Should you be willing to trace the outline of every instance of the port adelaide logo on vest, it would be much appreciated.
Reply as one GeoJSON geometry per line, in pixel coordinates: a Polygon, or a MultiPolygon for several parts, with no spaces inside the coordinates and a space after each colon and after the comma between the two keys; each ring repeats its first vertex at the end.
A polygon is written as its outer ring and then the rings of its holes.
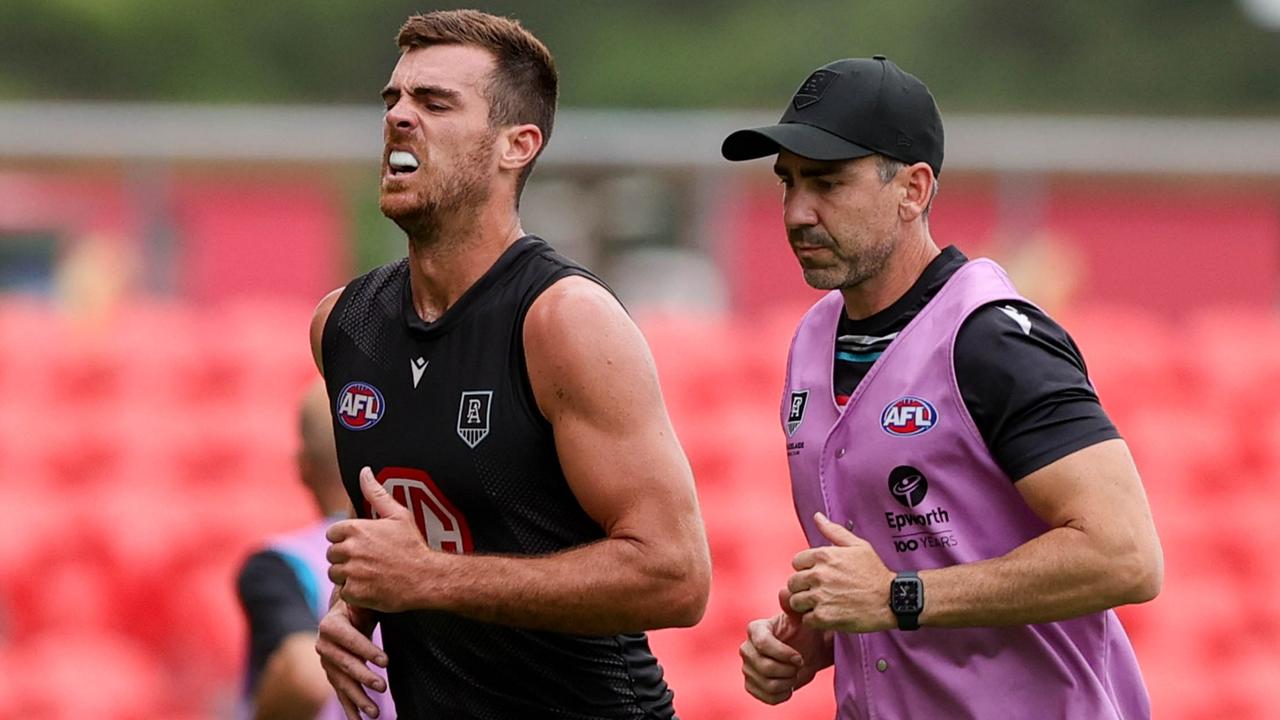
{"type": "MultiPolygon", "coordinates": [[[[785,426],[788,440],[794,435],[802,423],[805,415],[809,393],[808,389],[792,390],[788,399],[787,416],[785,426]]],[[[797,455],[805,447],[802,441],[793,442],[787,441],[787,453],[789,457],[797,455]]]]}
{"type": "Polygon", "coordinates": [[[786,428],[788,436],[793,436],[803,421],[809,393],[808,389],[802,390],[795,390],[790,393],[788,415],[786,424],[786,428]]]}
{"type": "Polygon", "coordinates": [[[349,430],[360,431],[370,429],[382,419],[385,410],[383,396],[379,390],[371,384],[359,381],[349,382],[340,392],[335,405],[337,418],[341,425],[349,430]]]}
{"type": "Polygon", "coordinates": [[[893,532],[892,539],[895,550],[899,553],[907,553],[925,549],[954,547],[959,544],[953,529],[949,527],[951,517],[945,508],[937,506],[925,512],[919,512],[915,509],[924,502],[929,490],[929,482],[924,473],[915,467],[904,465],[893,468],[888,478],[889,493],[907,512],[885,511],[885,518],[888,528],[893,532]]]}
{"type": "Polygon", "coordinates": [[[489,421],[491,404],[493,392],[489,390],[481,391],[464,391],[461,396],[457,429],[459,435],[468,446],[474,449],[489,433],[489,421]]]}
{"type": "Polygon", "coordinates": [[[903,396],[887,405],[881,415],[881,425],[883,430],[890,435],[905,437],[919,435],[931,429],[936,425],[938,418],[937,411],[929,401],[916,396],[903,396]]]}

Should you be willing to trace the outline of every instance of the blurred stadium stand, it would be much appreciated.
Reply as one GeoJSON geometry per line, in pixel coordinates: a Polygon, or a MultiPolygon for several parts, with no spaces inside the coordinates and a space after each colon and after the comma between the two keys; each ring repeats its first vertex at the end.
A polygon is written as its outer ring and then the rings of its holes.
{"type": "MultiPolygon", "coordinates": [[[[294,402],[313,372],[305,334],[313,302],[352,273],[347,183],[371,177],[378,146],[376,113],[314,108],[225,109],[0,104],[0,522],[11,538],[0,546],[0,714],[56,718],[231,718],[245,647],[232,585],[235,563],[264,536],[309,521],[312,506],[292,477],[294,402]]],[[[1164,542],[1168,580],[1156,602],[1122,610],[1150,686],[1156,718],[1271,718],[1280,640],[1280,572],[1273,560],[1280,481],[1280,323],[1280,124],[1258,122],[964,117],[948,122],[949,158],[933,222],[938,241],[1003,259],[1031,295],[1053,309],[1078,340],[1102,398],[1136,454],[1164,542]]],[[[652,635],[685,720],[830,717],[830,671],[782,707],[766,708],[744,694],[736,650],[748,620],[771,613],[801,539],[792,510],[777,417],[782,370],[792,329],[812,293],[802,286],[784,243],[766,167],[727,167],[715,154],[723,131],[774,116],[691,113],[607,114],[566,111],[525,201],[525,224],[597,266],[624,292],[650,340],[674,422],[695,470],[716,568],[710,608],[700,627],[652,635]]],[[[400,253],[400,240],[388,233],[387,253],[400,253]]]]}
{"type": "MultiPolygon", "coordinates": [[[[59,310],[10,299],[0,305],[0,396],[7,398],[0,426],[0,514],[13,542],[0,545],[0,666],[0,697],[14,697],[36,717],[228,717],[237,685],[243,632],[231,585],[235,564],[263,535],[307,521],[311,505],[291,481],[293,401],[312,371],[305,344],[307,305],[260,302],[221,312],[190,305],[163,309],[191,330],[154,340],[168,354],[208,358],[204,372],[194,363],[132,363],[108,341],[123,337],[132,309],[99,331],[104,342],[79,346],[71,364],[64,349],[77,343],[59,310]],[[51,677],[75,678],[76,693],[46,693],[51,677]],[[243,334],[255,340],[226,346],[223,339],[243,334]],[[266,508],[297,507],[292,517],[266,508]]],[[[1247,613],[1230,605],[1231,588],[1246,587],[1259,599],[1280,591],[1271,551],[1280,538],[1273,521],[1280,470],[1280,413],[1272,399],[1280,388],[1280,324],[1270,312],[1222,308],[1177,325],[1132,308],[1077,308],[1068,321],[1090,361],[1099,391],[1134,448],[1164,538],[1167,586],[1155,603],[1123,610],[1160,718],[1270,718],[1272,670],[1280,663],[1280,605],[1252,602],[1247,613]],[[1208,355],[1182,353],[1188,333],[1208,355]]],[[[679,434],[694,466],[712,548],[716,576],[709,611],[699,628],[653,634],[686,719],[824,717],[832,710],[827,674],[782,708],[764,708],[742,693],[736,652],[746,621],[772,611],[792,555],[803,545],[791,507],[777,418],[777,393],[789,335],[798,307],[749,318],[662,313],[641,314],[679,434]]]]}

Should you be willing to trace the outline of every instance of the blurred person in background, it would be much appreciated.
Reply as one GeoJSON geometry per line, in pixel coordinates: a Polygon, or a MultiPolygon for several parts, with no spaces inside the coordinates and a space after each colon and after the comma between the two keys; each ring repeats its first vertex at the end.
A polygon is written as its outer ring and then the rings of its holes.
{"type": "Polygon", "coordinates": [[[943,128],[936,104],[924,84],[883,57],[837,61],[816,70],[803,82],[777,125],[734,132],[721,149],[729,161],[776,155],[787,237],[809,285],[829,292],[803,317],[792,345],[781,410],[796,509],[811,548],[796,555],[777,616],[752,622],[740,651],[747,691],[768,704],[784,702],[819,670],[834,663],[838,717],[1146,718],[1150,713],[1147,693],[1132,649],[1112,607],[1151,600],[1162,586],[1162,552],[1139,476],[1127,448],[1092,390],[1081,354],[1066,332],[1016,291],[1001,268],[989,260],[969,260],[955,247],[938,250],[927,222],[943,161],[943,128]]]}
{"type": "MultiPolygon", "coordinates": [[[[300,479],[315,500],[323,519],[308,527],[270,539],[264,549],[250,556],[242,566],[237,583],[239,598],[249,624],[249,657],[245,688],[247,716],[262,720],[302,720],[343,718],[343,712],[333,689],[329,685],[315,649],[318,621],[327,612],[332,588],[328,574],[326,529],[349,514],[349,504],[339,474],[327,396],[323,382],[317,381],[303,397],[299,414],[299,448],[296,459],[300,479]]],[[[394,707],[388,695],[378,697],[381,718],[395,718],[394,707]]]]}
{"type": "Polygon", "coordinates": [[[672,431],[646,342],[617,300],[598,278],[523,231],[517,209],[522,187],[551,132],[559,80],[545,45],[514,21],[474,11],[445,11],[410,17],[399,33],[400,58],[386,87],[380,209],[408,235],[408,258],[375,269],[322,299],[312,325],[312,347],[330,393],[341,473],[359,517],[330,527],[330,575],[340,592],[320,627],[317,649],[350,717],[360,708],[375,713],[366,691],[384,687],[364,661],[385,662],[401,718],[673,718],[673,696],[644,634],[645,629],[696,624],[703,613],[709,589],[709,557],[688,462],[672,431]],[[385,659],[367,637],[377,622],[383,631],[385,659]]]}

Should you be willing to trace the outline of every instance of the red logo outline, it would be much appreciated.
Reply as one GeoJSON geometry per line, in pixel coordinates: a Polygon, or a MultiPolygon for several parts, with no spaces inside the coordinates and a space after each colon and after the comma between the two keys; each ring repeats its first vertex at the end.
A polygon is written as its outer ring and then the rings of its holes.
{"type": "Polygon", "coordinates": [[[916,396],[907,395],[898,398],[887,405],[882,412],[880,421],[882,428],[885,432],[898,437],[908,437],[917,435],[927,432],[937,425],[939,416],[935,407],[926,399],[916,396]],[[908,422],[898,418],[893,411],[909,408],[915,409],[924,408],[928,414],[928,424],[922,424],[918,412],[914,412],[908,422]]]}
{"type": "MultiPolygon", "coordinates": [[[[425,471],[413,468],[388,466],[378,471],[375,476],[378,481],[396,501],[410,510],[413,515],[415,524],[431,548],[437,551],[459,554],[471,554],[475,549],[467,518],[453,503],[425,471]],[[428,515],[436,521],[435,525],[428,521],[428,515]]],[[[366,500],[363,507],[367,517],[375,517],[366,500]]]]}

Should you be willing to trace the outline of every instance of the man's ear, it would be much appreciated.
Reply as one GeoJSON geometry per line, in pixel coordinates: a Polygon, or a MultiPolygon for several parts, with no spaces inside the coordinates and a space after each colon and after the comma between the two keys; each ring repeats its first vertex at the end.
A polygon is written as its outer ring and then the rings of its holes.
{"type": "Polygon", "coordinates": [[[899,173],[897,180],[903,183],[904,194],[898,210],[900,219],[905,222],[910,222],[924,215],[932,199],[936,182],[932,169],[927,163],[918,162],[902,169],[899,173]]]}
{"type": "Polygon", "coordinates": [[[499,168],[506,170],[519,170],[527,166],[535,160],[544,143],[542,132],[535,124],[520,124],[501,129],[498,140],[499,160],[499,168]]]}

